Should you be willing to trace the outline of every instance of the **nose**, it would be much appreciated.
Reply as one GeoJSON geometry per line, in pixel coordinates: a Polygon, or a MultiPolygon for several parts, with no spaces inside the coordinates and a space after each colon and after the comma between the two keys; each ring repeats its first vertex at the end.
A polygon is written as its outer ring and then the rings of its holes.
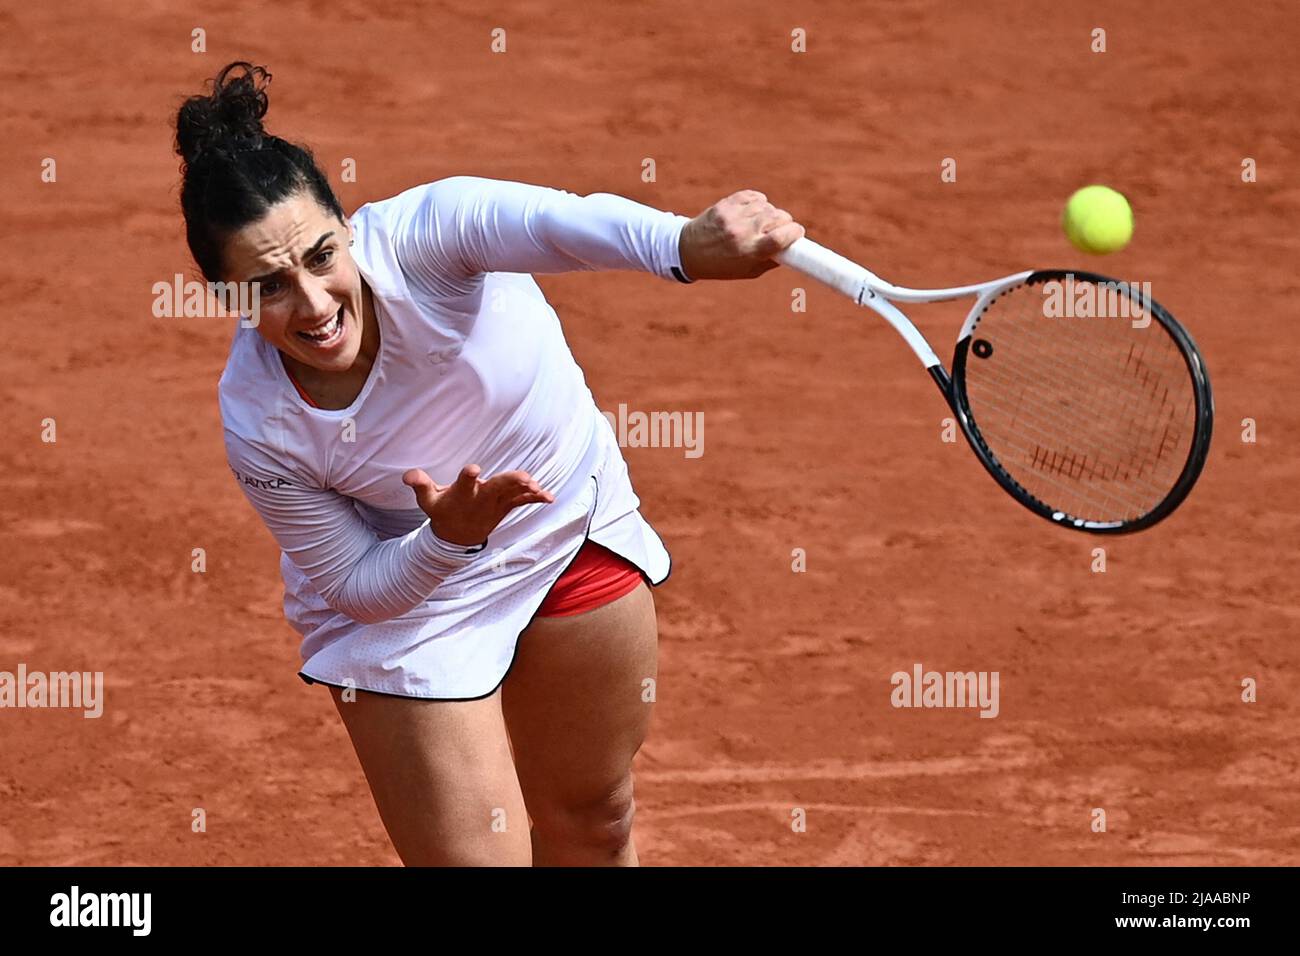
{"type": "Polygon", "coordinates": [[[298,298],[298,318],[306,324],[314,324],[330,316],[336,309],[333,298],[322,280],[313,276],[308,276],[302,281],[298,298]]]}

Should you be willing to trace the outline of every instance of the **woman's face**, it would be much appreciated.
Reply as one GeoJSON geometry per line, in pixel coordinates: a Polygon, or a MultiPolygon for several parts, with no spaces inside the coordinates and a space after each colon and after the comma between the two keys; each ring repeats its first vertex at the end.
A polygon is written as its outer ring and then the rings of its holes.
{"type": "Polygon", "coordinates": [[[322,371],[345,371],[353,365],[361,344],[363,325],[363,296],[361,276],[349,252],[350,226],[320,206],[306,190],[275,204],[261,220],[245,227],[228,238],[223,255],[229,281],[259,282],[259,310],[256,329],[268,342],[293,359],[322,371]]]}

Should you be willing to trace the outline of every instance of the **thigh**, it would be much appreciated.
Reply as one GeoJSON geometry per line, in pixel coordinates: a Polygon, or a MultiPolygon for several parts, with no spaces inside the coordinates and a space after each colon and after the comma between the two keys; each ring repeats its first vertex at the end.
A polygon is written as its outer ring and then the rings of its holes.
{"type": "Polygon", "coordinates": [[[521,636],[513,666],[503,686],[503,707],[515,751],[515,764],[530,814],[549,807],[570,807],[607,798],[613,789],[628,786],[633,758],[646,735],[652,707],[644,682],[657,676],[657,634],[653,598],[644,581],[636,590],[607,605],[579,616],[536,619],[521,636]]]}
{"type": "Polygon", "coordinates": [[[529,865],[529,828],[500,705],[500,691],[476,701],[441,701],[419,700],[355,691],[355,701],[345,701],[340,688],[331,688],[335,704],[352,740],[382,820],[399,855],[407,865],[529,865]]]}

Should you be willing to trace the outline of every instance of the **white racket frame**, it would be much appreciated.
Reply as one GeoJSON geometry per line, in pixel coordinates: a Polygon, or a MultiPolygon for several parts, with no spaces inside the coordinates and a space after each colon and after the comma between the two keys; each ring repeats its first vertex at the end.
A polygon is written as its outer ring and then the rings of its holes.
{"type": "Polygon", "coordinates": [[[974,296],[976,300],[958,334],[957,342],[967,337],[990,300],[1009,288],[1021,284],[1034,273],[1030,270],[977,284],[939,289],[913,289],[889,283],[855,262],[805,237],[799,239],[774,258],[780,262],[838,291],[859,305],[872,309],[890,323],[904,339],[927,369],[942,367],[943,363],[924,337],[907,317],[893,302],[929,303],[974,296]]]}

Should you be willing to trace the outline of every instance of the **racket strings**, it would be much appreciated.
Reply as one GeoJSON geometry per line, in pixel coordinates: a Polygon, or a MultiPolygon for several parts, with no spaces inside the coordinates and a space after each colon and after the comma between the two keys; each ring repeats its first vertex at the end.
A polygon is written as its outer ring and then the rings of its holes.
{"type": "MultiPolygon", "coordinates": [[[[1092,437],[1105,440],[1107,446],[1114,447],[1139,441],[1144,448],[1151,440],[1147,435],[1122,432],[1125,421],[1131,427],[1139,423],[1131,416],[1112,417],[1113,409],[1106,406],[1102,386],[1097,386],[1071,404],[1076,415],[1089,417],[1093,423],[1092,437]]],[[[1029,380],[1020,369],[998,367],[998,374],[985,373],[996,394],[1002,394],[1048,388],[1057,394],[1064,394],[1071,386],[1072,372],[1056,364],[1044,363],[1038,380],[1029,380]]],[[[1057,439],[1050,421],[1037,414],[1034,405],[1022,403],[1017,407],[1001,409],[1011,415],[1023,416],[1026,426],[1036,430],[1040,441],[1051,443],[1057,439]]],[[[1081,462],[1087,459],[1074,453],[1057,453],[1044,446],[1031,462],[1037,467],[1048,467],[1055,463],[1081,462]]],[[[1166,422],[1156,457],[1162,457],[1165,450],[1178,442],[1178,434],[1171,424],[1166,422]]],[[[1099,459],[1092,458],[1091,473],[1095,478],[1097,467],[1105,467],[1099,459]]],[[[998,404],[991,398],[984,398],[991,404],[998,404]]],[[[1168,401],[1162,395],[1162,405],[1168,401]]]]}
{"type": "MultiPolygon", "coordinates": [[[[1046,316],[1043,286],[1036,284],[1013,288],[989,306],[972,334],[992,346],[984,358],[972,350],[966,357],[965,386],[971,417],[990,452],[1021,487],[1051,508],[1090,521],[1133,520],[1151,511],[1166,497],[1182,472],[1196,420],[1196,398],[1182,349],[1154,315],[1145,327],[1135,327],[1133,315],[1114,314],[1104,317],[1046,316]]],[[[1100,303],[1106,293],[1095,285],[1100,303]]],[[[1076,291],[1086,281],[1075,278],[1076,291]]]]}
{"type": "MultiPolygon", "coordinates": [[[[1045,475],[1056,474],[1076,481],[1111,481],[1120,476],[1114,471],[1108,471],[1106,462],[1098,457],[1091,457],[1087,451],[1055,451],[1050,447],[1055,438],[1043,424],[1023,418],[1020,423],[1027,432],[1032,432],[1032,442],[1010,442],[1018,450],[1020,459],[1027,459],[1029,467],[1045,475]]],[[[1168,490],[1144,478],[1141,473],[1135,476],[1130,472],[1126,479],[1138,491],[1145,495],[1155,496],[1157,500],[1168,490]]],[[[981,403],[981,420],[985,419],[984,409],[988,408],[1012,418],[1016,416],[1017,412],[984,399],[981,403]]],[[[1057,485],[1072,491],[1076,489],[1074,485],[1057,485]]]]}
{"type": "MultiPolygon", "coordinates": [[[[1125,421],[1131,427],[1140,424],[1131,416],[1113,417],[1113,409],[1104,404],[1102,390],[1105,386],[1100,375],[1095,378],[1098,384],[1082,397],[1075,400],[1072,406],[1077,415],[1090,417],[1094,437],[1107,439],[1107,444],[1114,447],[1127,443],[1133,447],[1147,448],[1155,441],[1152,435],[1121,432],[1125,421]]],[[[1017,389],[1050,388],[1057,394],[1063,394],[1072,387],[1078,371],[1064,368],[1061,364],[1044,362],[1039,381],[1032,381],[1017,373],[1016,369],[998,367],[1001,374],[989,374],[989,378],[1003,394],[1017,389]]],[[[1006,411],[1023,415],[1028,426],[1037,428],[1040,440],[1052,443],[1056,437],[1047,423],[1034,413],[1033,407],[1023,405],[1017,409],[1006,411]]],[[[1166,420],[1160,440],[1156,447],[1156,457],[1161,458],[1167,450],[1177,447],[1181,432],[1166,420]]],[[[1041,457],[1036,455],[1032,464],[1045,467],[1055,462],[1067,463],[1072,459],[1079,460],[1077,455],[1063,453],[1059,455],[1044,447],[1041,457]]],[[[1131,463],[1137,467],[1139,475],[1146,471],[1142,463],[1135,460],[1131,463]]],[[[1168,403],[1168,387],[1160,397],[1162,406],[1168,403]]],[[[1158,414],[1153,420],[1152,433],[1158,426],[1161,418],[1158,414]]],[[[1093,477],[1100,461],[1093,459],[1093,477]]],[[[1194,397],[1188,389],[1188,400],[1194,404],[1194,397]]]]}
{"type": "MultiPolygon", "coordinates": [[[[1129,373],[1135,378],[1140,374],[1142,387],[1151,389],[1149,399],[1160,399],[1161,411],[1169,398],[1169,388],[1165,372],[1153,371],[1152,364],[1143,361],[1143,354],[1151,339],[1146,339],[1141,342],[1129,342],[1123,372],[1117,377],[1107,379],[1107,369],[1103,367],[1083,368],[1095,384],[1089,395],[1097,396],[1106,388],[1119,389],[1121,394],[1127,393],[1135,404],[1140,398],[1128,378],[1129,373]]],[[[1185,377],[1185,367],[1182,363],[1181,353],[1171,338],[1166,333],[1155,340],[1161,344],[1166,344],[1173,352],[1172,356],[1165,356],[1166,360],[1172,358],[1176,364],[1171,366],[1168,361],[1163,362],[1166,371],[1185,377]]],[[[1060,371],[1062,380],[1057,383],[1057,388],[1067,388],[1078,375],[1080,366],[1070,369],[1056,361],[1056,366],[1060,371]]],[[[1045,356],[1050,355],[1051,344],[1045,333],[1028,331],[1027,335],[1038,335],[1041,341],[1036,344],[1045,356]]],[[[1080,408],[1094,414],[1111,411],[1104,405],[1089,405],[1085,401],[1080,403],[1080,408]]],[[[1190,385],[1186,390],[1186,397],[1194,403],[1194,397],[1190,385]]],[[[1103,427],[1105,419],[1098,417],[1096,426],[1103,427]]],[[[1161,419],[1158,413],[1150,421],[1157,422],[1161,419]]],[[[1134,419],[1130,424],[1138,424],[1134,419]]]]}
{"type": "MultiPolygon", "coordinates": [[[[1158,408],[1145,424],[1137,412],[1150,397],[1140,391],[1154,380],[1149,368],[1139,361],[1136,377],[1141,377],[1140,385],[1105,374],[1111,370],[1104,365],[1100,372],[1086,361],[1072,374],[1061,370],[1061,363],[1036,343],[1032,343],[1038,350],[1040,380],[1026,383],[1023,374],[1020,378],[1016,413],[1035,422],[1032,447],[1016,441],[1021,460],[1033,470],[1072,479],[1076,484],[1086,478],[1091,481],[1129,481],[1135,491],[1158,497],[1163,489],[1140,480],[1154,467],[1148,450],[1155,446],[1159,458],[1170,443],[1168,424],[1161,431],[1161,443],[1156,446],[1152,433],[1165,417],[1158,408]],[[1063,446],[1056,429],[1057,421],[1045,422],[1033,411],[1054,406],[1069,405],[1073,419],[1072,444],[1063,446]],[[1076,382],[1094,380],[1094,387],[1080,395],[1076,382]],[[1047,369],[1058,369],[1061,377],[1045,375],[1047,369]],[[1080,430],[1078,422],[1087,421],[1088,427],[1080,430]],[[1088,448],[1098,450],[1090,456],[1088,448]]],[[[1113,508],[1113,495],[1106,495],[1107,501],[1094,503],[1113,508]]],[[[1081,354],[1086,358],[1097,353],[1091,350],[1081,354]]],[[[1030,331],[1025,337],[1041,338],[1030,331]]],[[[1134,363],[1129,359],[1126,367],[1133,369],[1134,363]]],[[[1059,489],[1061,483],[1051,482],[1059,489]]]]}
{"type": "MultiPolygon", "coordinates": [[[[1052,503],[1052,507],[1076,516],[1087,516],[1094,520],[1120,520],[1106,515],[1118,514],[1120,518],[1133,518],[1148,510],[1140,503],[1134,503],[1134,496],[1157,503],[1169,489],[1144,477],[1148,469],[1134,454],[1126,460],[1107,460],[1099,454],[1077,448],[1058,449],[1059,438],[1050,433],[1050,427],[1027,421],[1022,416],[1017,424],[1018,413],[997,407],[1027,433],[1021,436],[990,435],[987,439],[995,456],[1018,482],[1042,501],[1052,503]],[[1095,513],[1088,512],[1075,502],[1079,495],[1081,484],[1092,484],[1091,503],[1099,507],[1095,513]],[[1068,495],[1047,495],[1026,478],[1025,469],[1036,470],[1039,480],[1068,495]],[[1101,482],[1123,482],[1128,487],[1119,491],[1109,491],[1101,482]],[[1125,506],[1116,511],[1114,505],[1118,501],[1125,506]],[[1009,449],[1016,452],[1015,457],[1007,453],[1009,449]],[[1016,468],[1017,460],[1025,467],[1016,468]]],[[[985,401],[980,408],[995,407],[985,401]]],[[[981,420],[988,422],[988,417],[981,412],[981,420]]]]}
{"type": "MultiPolygon", "coordinates": [[[[1106,367],[1086,367],[1089,359],[1087,354],[1066,361],[1054,354],[1053,343],[1060,340],[1060,332],[1040,327],[1036,332],[1032,326],[1027,325],[1020,330],[1022,337],[1038,339],[1032,343],[1043,363],[1041,369],[1045,384],[1061,392],[1084,387],[1089,391],[1077,402],[1080,410],[1094,413],[1111,410],[1094,401],[1107,387],[1127,390],[1130,383],[1124,374],[1109,375],[1106,367]],[[1080,370],[1088,372],[1087,378],[1080,378],[1080,370]],[[1055,381],[1046,381],[1054,373],[1055,381]]],[[[1149,368],[1139,355],[1134,358],[1133,351],[1137,344],[1130,341],[1126,365],[1135,361],[1145,369],[1149,368]]],[[[1148,381],[1154,381],[1148,371],[1144,371],[1148,381]]],[[[1192,397],[1190,387],[1187,396],[1192,397]]],[[[1171,345],[1173,341],[1165,336],[1171,345]]]]}
{"type": "MultiPolygon", "coordinates": [[[[1078,379],[1092,378],[1099,384],[1084,396],[1069,401],[1075,420],[1088,422],[1071,440],[1088,439],[1087,447],[1100,450],[1088,465],[1088,451],[1062,445],[1059,437],[1050,426],[1039,428],[1038,442],[1029,460],[1029,465],[1042,471],[1061,472],[1075,462],[1075,480],[1082,479],[1085,468],[1089,478],[1107,480],[1127,480],[1139,484],[1143,476],[1154,471],[1157,463],[1176,436],[1171,434],[1169,403],[1162,391],[1159,408],[1146,407],[1157,397],[1154,390],[1147,397],[1132,383],[1110,379],[1105,374],[1080,363],[1082,367],[1074,374],[1078,379]]],[[[1018,410],[1031,418],[1034,407],[1077,391],[1073,381],[1063,376],[1052,378],[1042,374],[1040,382],[1021,383],[1023,396],[1018,410]]],[[[1140,386],[1146,388],[1154,379],[1147,369],[1140,386]]],[[[1150,491],[1159,494],[1162,489],[1154,486],[1150,491]]]]}
{"type": "MultiPolygon", "coordinates": [[[[1121,433],[1121,426],[1113,424],[1101,416],[1107,411],[1097,399],[1096,391],[1075,402],[1073,406],[1077,414],[1094,416],[1094,433],[1099,437],[1107,438],[1110,444],[1117,444],[1132,440],[1133,436],[1121,433]]],[[[989,381],[997,387],[999,392],[1004,393],[1019,389],[1033,388],[1040,384],[1047,384],[1059,388],[1061,383],[1066,382],[1065,373],[1051,381],[1033,382],[1010,370],[999,375],[988,374],[989,381]]],[[[1050,423],[1034,413],[1033,408],[1022,407],[1015,409],[1003,409],[1010,414],[1023,416],[1028,427],[1037,428],[1041,439],[1051,442],[1055,438],[1050,423]]],[[[1035,464],[1058,461],[1057,455],[1049,455],[1045,449],[1042,458],[1035,458],[1035,464]]],[[[1076,456],[1061,454],[1058,460],[1067,461],[1076,456]]],[[[1098,462],[1094,460],[1094,470],[1098,462]]],[[[1049,378],[1045,372],[1044,379],[1049,378]]],[[[985,399],[991,403],[993,399],[985,399]]]]}

